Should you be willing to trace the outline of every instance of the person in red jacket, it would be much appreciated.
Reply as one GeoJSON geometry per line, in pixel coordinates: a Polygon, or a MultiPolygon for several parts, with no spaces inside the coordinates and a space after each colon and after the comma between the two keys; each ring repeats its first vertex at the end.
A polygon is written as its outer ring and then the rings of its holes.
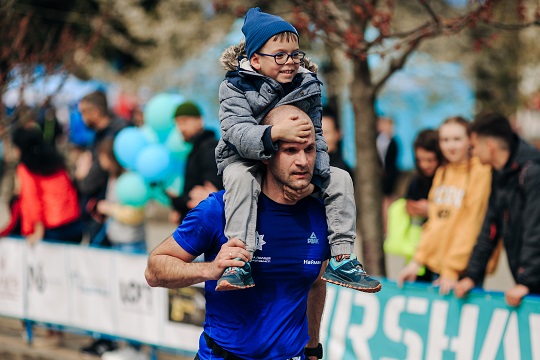
{"type": "Polygon", "coordinates": [[[43,239],[75,243],[81,243],[83,228],[80,218],[81,213],[76,190],[68,174],[62,155],[53,147],[45,143],[42,132],[38,127],[31,126],[18,128],[13,135],[13,142],[19,154],[20,162],[16,170],[16,180],[21,212],[21,233],[32,244],[43,239]]]}

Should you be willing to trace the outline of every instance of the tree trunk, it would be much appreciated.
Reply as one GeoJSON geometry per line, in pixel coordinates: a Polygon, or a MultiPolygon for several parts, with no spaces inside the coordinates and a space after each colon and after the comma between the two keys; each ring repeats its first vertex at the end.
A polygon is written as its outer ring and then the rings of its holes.
{"type": "Polygon", "coordinates": [[[355,115],[355,136],[357,165],[355,171],[355,197],[357,208],[357,232],[360,236],[362,242],[363,260],[366,270],[369,274],[386,276],[383,246],[381,179],[381,174],[376,146],[376,116],[374,107],[375,99],[375,90],[372,84],[369,69],[366,60],[354,59],[353,64],[353,81],[351,85],[351,99],[355,115]]]}

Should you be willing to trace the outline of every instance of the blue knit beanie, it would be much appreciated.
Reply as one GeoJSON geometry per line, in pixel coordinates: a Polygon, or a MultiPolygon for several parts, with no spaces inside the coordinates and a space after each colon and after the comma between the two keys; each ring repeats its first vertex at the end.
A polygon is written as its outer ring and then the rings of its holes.
{"type": "Polygon", "coordinates": [[[248,60],[257,51],[262,48],[267,41],[274,36],[280,33],[287,32],[292,32],[298,36],[298,33],[294,27],[283,19],[281,17],[261,12],[259,7],[249,9],[245,17],[244,24],[242,28],[246,41],[246,49],[248,60]]]}

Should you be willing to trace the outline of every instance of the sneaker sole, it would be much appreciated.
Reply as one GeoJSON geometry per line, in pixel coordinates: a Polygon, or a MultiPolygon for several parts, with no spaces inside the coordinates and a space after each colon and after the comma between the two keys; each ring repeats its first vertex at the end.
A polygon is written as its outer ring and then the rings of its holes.
{"type": "Polygon", "coordinates": [[[216,286],[215,291],[223,291],[240,290],[254,287],[256,285],[254,284],[242,286],[234,285],[229,283],[229,282],[225,280],[221,282],[216,286]]]}
{"type": "Polygon", "coordinates": [[[352,285],[340,282],[333,280],[327,279],[323,277],[322,276],[322,280],[331,283],[344,287],[353,289],[359,291],[369,293],[374,293],[378,292],[382,289],[382,285],[380,284],[376,287],[372,288],[368,288],[352,286],[352,285]]]}

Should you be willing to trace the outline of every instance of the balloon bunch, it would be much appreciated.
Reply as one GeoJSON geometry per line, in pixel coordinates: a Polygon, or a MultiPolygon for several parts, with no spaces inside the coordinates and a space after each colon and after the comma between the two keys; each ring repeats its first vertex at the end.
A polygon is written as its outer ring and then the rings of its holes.
{"type": "Polygon", "coordinates": [[[169,199],[165,192],[178,195],[183,187],[185,161],[191,149],[191,144],[184,142],[181,134],[176,128],[174,122],[174,114],[182,99],[179,95],[163,93],[152,97],[144,108],[145,125],[141,127],[127,127],[120,131],[115,138],[113,147],[115,155],[118,161],[127,171],[118,178],[116,189],[118,199],[121,204],[139,207],[144,206],[148,200],[153,199],[165,205],[169,206],[169,199]]]}

